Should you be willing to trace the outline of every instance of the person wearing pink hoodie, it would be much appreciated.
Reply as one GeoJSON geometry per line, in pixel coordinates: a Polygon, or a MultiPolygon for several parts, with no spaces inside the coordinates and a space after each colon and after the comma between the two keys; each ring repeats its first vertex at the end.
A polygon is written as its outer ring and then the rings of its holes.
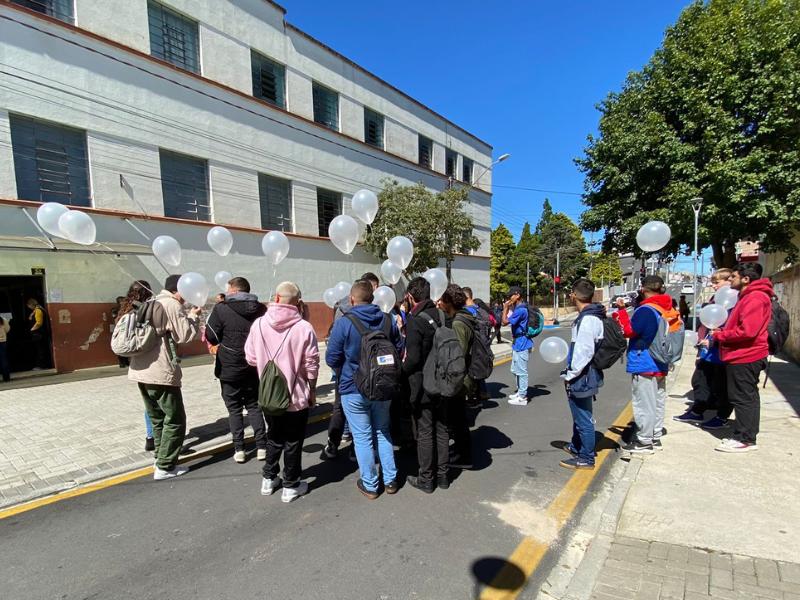
{"type": "Polygon", "coordinates": [[[302,471],[301,460],[309,410],[316,402],[316,386],[319,368],[319,352],[317,339],[312,325],[303,319],[299,310],[301,295],[298,285],[291,282],[283,282],[277,286],[275,301],[270,304],[266,314],[254,321],[245,344],[246,362],[256,367],[260,376],[269,361],[274,361],[288,383],[291,395],[291,404],[284,414],[277,416],[267,416],[267,456],[263,471],[261,495],[270,495],[283,485],[282,501],[287,503],[308,492],[308,483],[300,480],[302,471]],[[280,471],[279,462],[282,453],[284,462],[283,481],[278,477],[280,471]]]}

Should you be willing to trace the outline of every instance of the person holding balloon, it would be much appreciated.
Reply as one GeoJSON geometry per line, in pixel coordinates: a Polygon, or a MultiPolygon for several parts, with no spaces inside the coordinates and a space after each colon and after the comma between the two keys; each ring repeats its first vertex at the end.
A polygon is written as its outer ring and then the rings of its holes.
{"type": "Polygon", "coordinates": [[[528,335],[528,308],[522,297],[522,289],[517,286],[511,286],[507,293],[507,298],[503,305],[502,321],[503,325],[510,325],[513,339],[512,346],[512,353],[511,372],[515,375],[518,389],[515,393],[508,397],[508,404],[526,406],[528,402],[528,364],[534,341],[528,335]]]}
{"type": "Polygon", "coordinates": [[[729,399],[736,412],[736,426],[731,439],[724,439],[714,450],[729,453],[739,453],[757,450],[757,437],[760,425],[760,397],[758,388],[760,373],[766,368],[769,349],[767,329],[772,315],[773,286],[769,279],[761,277],[761,266],[754,263],[740,263],[732,270],[731,287],[739,292],[739,297],[723,329],[713,329],[711,335],[719,347],[720,358],[726,363],[726,375],[729,399]]]}

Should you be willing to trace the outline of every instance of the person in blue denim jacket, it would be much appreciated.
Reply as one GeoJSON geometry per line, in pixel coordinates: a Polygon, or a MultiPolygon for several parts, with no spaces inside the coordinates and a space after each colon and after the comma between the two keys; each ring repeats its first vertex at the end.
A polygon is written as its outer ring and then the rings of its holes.
{"type": "Polygon", "coordinates": [[[595,431],[593,415],[593,402],[599,389],[603,384],[603,373],[592,365],[595,351],[603,339],[603,320],[606,316],[606,310],[602,305],[592,303],[595,289],[594,283],[590,279],[580,278],[572,286],[571,298],[580,314],[573,324],[571,333],[572,337],[566,368],[561,375],[564,381],[568,400],[573,419],[573,433],[571,442],[562,448],[571,456],[562,460],[560,466],[571,469],[595,469],[595,431]]]}
{"type": "Polygon", "coordinates": [[[528,404],[528,363],[533,344],[532,339],[528,337],[528,308],[522,297],[522,289],[517,286],[513,286],[508,289],[507,298],[503,305],[502,321],[503,325],[510,325],[512,334],[512,353],[511,372],[515,375],[518,388],[517,392],[508,397],[508,404],[524,406],[528,404]]]}

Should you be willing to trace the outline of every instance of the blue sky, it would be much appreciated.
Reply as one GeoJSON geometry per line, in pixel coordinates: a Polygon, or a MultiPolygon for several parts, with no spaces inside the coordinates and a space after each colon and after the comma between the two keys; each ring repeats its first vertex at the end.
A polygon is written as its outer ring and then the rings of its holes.
{"type": "Polygon", "coordinates": [[[575,0],[570,2],[450,0],[390,2],[386,0],[335,2],[312,0],[278,0],[287,10],[286,19],[494,146],[496,156],[509,151],[513,157],[494,168],[493,226],[505,222],[516,238],[526,220],[536,223],[545,197],[549,197],[555,208],[578,220],[584,179],[571,160],[581,154],[587,134],[595,132],[599,116],[595,107],[610,91],[619,89],[628,72],[641,68],[660,44],[666,27],[675,22],[688,0],[575,0]],[[562,194],[510,189],[515,186],[573,193],[562,194]]]}

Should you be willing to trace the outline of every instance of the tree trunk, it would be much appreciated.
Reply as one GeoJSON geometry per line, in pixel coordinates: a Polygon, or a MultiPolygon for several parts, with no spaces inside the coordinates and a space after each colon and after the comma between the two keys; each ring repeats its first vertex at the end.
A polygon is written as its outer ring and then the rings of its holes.
{"type": "Polygon", "coordinates": [[[731,268],[736,265],[735,243],[728,241],[724,241],[722,242],[715,242],[711,244],[714,261],[716,268],[731,268]]]}

